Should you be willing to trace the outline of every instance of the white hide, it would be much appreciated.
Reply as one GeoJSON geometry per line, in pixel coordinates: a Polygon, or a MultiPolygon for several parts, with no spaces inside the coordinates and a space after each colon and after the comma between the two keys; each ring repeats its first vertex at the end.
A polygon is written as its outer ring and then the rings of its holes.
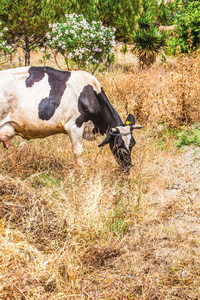
{"type": "Polygon", "coordinates": [[[129,149],[129,147],[131,139],[131,135],[130,126],[128,125],[126,126],[118,126],[116,127],[119,131],[121,135],[122,133],[121,138],[122,138],[127,149],[129,149]],[[122,135],[125,134],[124,136],[122,135]]]}
{"type": "Polygon", "coordinates": [[[74,154],[79,154],[83,151],[82,140],[85,122],[81,128],[76,127],[75,121],[80,114],[78,110],[78,98],[84,87],[89,84],[93,86],[94,90],[99,94],[101,90],[101,86],[95,77],[84,71],[75,71],[71,72],[71,76],[67,82],[67,86],[63,95],[59,106],[50,120],[40,120],[38,114],[38,107],[41,100],[49,96],[51,88],[48,81],[48,75],[46,74],[39,82],[35,82],[32,87],[26,87],[25,82],[26,79],[29,75],[28,71],[30,67],[25,67],[2,71],[0,73],[0,141],[4,143],[4,146],[7,146],[9,140],[15,135],[19,135],[26,139],[41,138],[58,133],[66,133],[70,136],[74,149],[74,154]]]}

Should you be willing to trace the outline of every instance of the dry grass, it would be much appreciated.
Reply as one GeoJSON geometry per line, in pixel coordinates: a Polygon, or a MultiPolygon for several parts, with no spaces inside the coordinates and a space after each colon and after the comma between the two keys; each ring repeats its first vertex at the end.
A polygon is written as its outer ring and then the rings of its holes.
{"type": "MultiPolygon", "coordinates": [[[[154,66],[150,69],[138,70],[137,62],[132,59],[132,68],[129,64],[128,72],[126,72],[124,67],[122,72],[118,71],[114,65],[113,72],[106,75],[100,75],[100,80],[107,88],[106,92],[109,94],[109,99],[111,99],[115,105],[120,107],[124,112],[128,111],[133,113],[139,122],[140,122],[144,125],[153,125],[159,122],[164,122],[171,127],[178,127],[191,121],[198,120],[200,119],[200,82],[199,55],[198,53],[195,57],[189,57],[180,55],[175,64],[173,58],[164,63],[158,60],[154,66]]],[[[124,60],[124,64],[126,65],[126,60],[124,60]]]]}
{"type": "Polygon", "coordinates": [[[132,158],[134,165],[129,176],[121,174],[109,149],[105,147],[100,150],[97,146],[103,138],[93,142],[85,142],[84,163],[81,167],[75,164],[69,138],[62,135],[26,142],[18,138],[14,138],[8,151],[0,147],[0,299],[57,299],[106,299],[110,300],[133,299],[141,300],[186,299],[200,299],[200,176],[200,151],[198,147],[190,146],[178,149],[174,144],[176,137],[173,131],[166,130],[167,126],[178,127],[190,120],[199,120],[199,82],[198,57],[184,58],[175,62],[171,60],[164,65],[159,60],[153,68],[139,72],[135,60],[131,61],[128,53],[125,60],[119,52],[117,61],[109,72],[96,74],[113,104],[124,120],[127,115],[127,110],[137,116],[137,120],[146,127],[141,131],[133,132],[137,143],[133,150],[132,158]]]}

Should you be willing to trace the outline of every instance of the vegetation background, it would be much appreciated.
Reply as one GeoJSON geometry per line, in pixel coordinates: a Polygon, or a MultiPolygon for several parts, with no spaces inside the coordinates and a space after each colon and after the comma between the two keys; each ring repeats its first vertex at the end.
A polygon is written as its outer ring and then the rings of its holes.
{"type": "MultiPolygon", "coordinates": [[[[200,79],[198,42],[193,48],[192,40],[193,32],[187,31],[187,52],[175,46],[176,51],[172,51],[174,43],[169,39],[170,46],[164,57],[161,53],[150,66],[138,64],[138,52],[132,53],[133,44],[118,44],[115,53],[115,60],[108,69],[103,65],[94,73],[101,83],[110,101],[125,121],[128,113],[132,113],[143,127],[142,131],[133,133],[137,143],[132,152],[133,167],[129,175],[122,174],[107,146],[99,150],[98,146],[102,137],[92,142],[84,141],[83,166],[77,165],[74,159],[70,142],[67,136],[59,135],[27,142],[18,137],[13,139],[8,150],[0,148],[0,299],[110,299],[136,299],[140,300],[161,299],[200,299],[200,201],[200,152],[199,148],[200,144],[200,79]]],[[[9,55],[2,55],[2,68],[18,67],[22,62],[18,60],[27,52],[18,48],[17,52],[12,54],[12,62],[9,55]]],[[[58,67],[52,58],[44,60],[43,54],[36,48],[31,54],[31,64],[58,67]]],[[[66,67],[62,56],[58,55],[59,65],[66,67]]],[[[80,2],[70,2],[81,9],[80,2]]],[[[141,19],[146,19],[146,15],[140,14],[141,19]]],[[[105,1],[101,4],[107,5],[111,2],[105,1]]]]}

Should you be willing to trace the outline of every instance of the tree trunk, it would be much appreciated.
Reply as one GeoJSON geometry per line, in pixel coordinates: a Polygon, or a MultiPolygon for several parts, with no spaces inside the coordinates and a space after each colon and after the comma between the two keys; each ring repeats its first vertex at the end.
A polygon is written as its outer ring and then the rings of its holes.
{"type": "Polygon", "coordinates": [[[27,50],[26,48],[25,59],[25,66],[29,66],[30,64],[30,50],[27,50]]]}
{"type": "Polygon", "coordinates": [[[146,55],[146,53],[142,54],[144,55],[139,55],[140,68],[142,68],[142,69],[146,67],[148,68],[153,65],[154,62],[155,64],[156,58],[156,54],[146,55]]]}
{"type": "Polygon", "coordinates": [[[106,58],[106,69],[108,70],[110,67],[110,58],[109,53],[106,58]]]}
{"type": "Polygon", "coordinates": [[[30,64],[30,51],[29,42],[29,38],[27,37],[25,41],[26,42],[26,46],[25,61],[25,66],[29,66],[30,64]]]}

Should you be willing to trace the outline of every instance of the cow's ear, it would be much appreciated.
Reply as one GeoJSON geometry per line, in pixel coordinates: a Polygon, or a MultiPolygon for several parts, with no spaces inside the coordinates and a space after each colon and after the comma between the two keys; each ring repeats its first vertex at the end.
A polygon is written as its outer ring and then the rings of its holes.
{"type": "Polygon", "coordinates": [[[126,125],[134,125],[135,123],[135,119],[133,115],[131,114],[129,114],[125,122],[126,125]]]}
{"type": "Polygon", "coordinates": [[[100,145],[97,146],[100,147],[101,147],[105,145],[110,143],[111,138],[112,137],[108,134],[105,139],[104,139],[100,145]]]}

